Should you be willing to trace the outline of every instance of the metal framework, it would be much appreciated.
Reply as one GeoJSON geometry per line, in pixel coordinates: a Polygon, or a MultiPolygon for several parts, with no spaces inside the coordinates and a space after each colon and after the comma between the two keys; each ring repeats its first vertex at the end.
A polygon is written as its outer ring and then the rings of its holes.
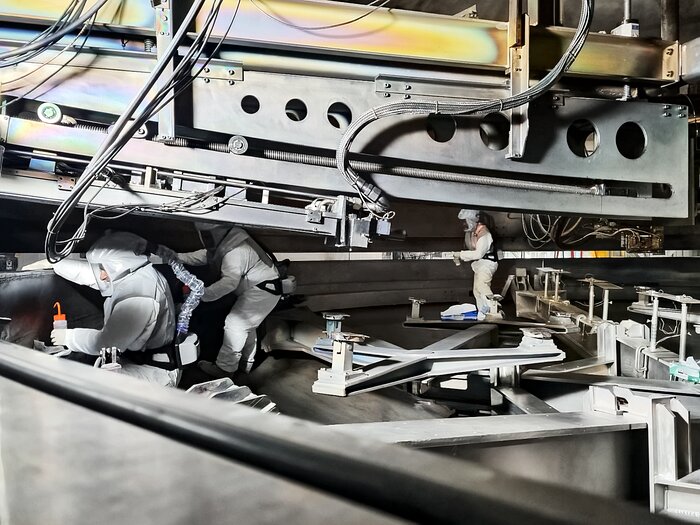
{"type": "MultiPolygon", "coordinates": [[[[334,152],[348,125],[361,114],[392,100],[436,101],[499,98],[524,91],[553,66],[573,35],[573,29],[532,26],[526,12],[514,8],[508,23],[314,1],[270,0],[225,0],[210,38],[213,43],[225,35],[223,46],[188,90],[166,105],[139,139],[132,139],[115,159],[113,168],[128,172],[151,169],[152,177],[132,177],[131,196],[115,191],[103,203],[131,202],[133,195],[160,193],[165,178],[175,191],[192,191],[217,185],[255,185],[301,192],[296,204],[301,210],[315,199],[355,193],[336,169],[334,152]],[[235,14],[232,29],[223,34],[235,14]]],[[[493,113],[485,117],[397,117],[377,122],[358,136],[353,167],[391,199],[472,205],[478,207],[611,216],[688,218],[693,205],[691,149],[688,140],[688,113],[685,105],[613,100],[576,87],[576,82],[596,82],[613,94],[627,86],[658,88],[682,79],[678,43],[592,34],[561,86],[547,96],[514,112],[493,113]]],[[[42,83],[32,99],[57,105],[64,117],[52,123],[31,120],[32,101],[17,104],[0,119],[0,136],[9,159],[19,154],[45,160],[47,154],[79,166],[104,142],[104,133],[140,88],[178,26],[173,2],[159,2],[155,9],[145,0],[128,0],[121,7],[111,1],[100,12],[87,45],[61,52],[60,45],[11,69],[0,69],[3,96],[20,98],[29,87],[42,83]]],[[[306,224],[299,224],[300,212],[290,212],[289,229],[272,206],[267,219],[238,199],[210,212],[207,218],[337,237],[337,245],[367,246],[367,238],[389,228],[350,221],[354,211],[336,206],[329,213],[308,213],[306,224]]],[[[15,49],[32,35],[26,24],[47,23],[61,12],[53,2],[4,2],[0,10],[0,49],[15,49]]],[[[50,179],[28,181],[24,191],[18,178],[0,186],[4,196],[58,199],[50,179]]],[[[192,29],[201,31],[209,1],[192,29]]]]}

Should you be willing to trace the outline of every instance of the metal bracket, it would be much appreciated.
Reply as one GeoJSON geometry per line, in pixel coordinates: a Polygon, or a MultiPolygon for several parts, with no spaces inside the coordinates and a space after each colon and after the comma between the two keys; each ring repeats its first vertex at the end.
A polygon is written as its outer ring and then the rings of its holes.
{"type": "Polygon", "coordinates": [[[650,510],[655,513],[662,512],[666,514],[692,516],[696,521],[700,514],[697,509],[700,501],[700,485],[685,479],[693,478],[697,479],[698,473],[693,472],[691,428],[689,411],[679,400],[672,396],[637,392],[621,387],[599,387],[591,386],[589,392],[589,403],[592,410],[616,415],[629,414],[646,419],[648,431],[650,510]]]}
{"type": "Polygon", "coordinates": [[[315,224],[322,224],[323,220],[323,215],[321,210],[307,210],[306,215],[306,219],[308,223],[315,224]]]}
{"type": "Polygon", "coordinates": [[[665,49],[662,62],[663,64],[663,76],[672,83],[680,80],[681,73],[680,48],[678,42],[674,42],[665,49]]]}
{"type": "MultiPolygon", "coordinates": [[[[232,86],[236,82],[244,80],[244,72],[243,65],[239,63],[234,63],[218,60],[211,60],[198,76],[206,81],[217,80],[227,80],[232,86]]],[[[191,75],[194,76],[199,71],[203,62],[199,61],[196,66],[192,68],[191,75]]]]}
{"type": "MultiPolygon", "coordinates": [[[[520,16],[519,9],[513,6],[518,2],[511,1],[511,23],[509,30],[511,91],[511,96],[519,94],[529,89],[530,71],[529,49],[530,29],[529,15],[525,14],[520,16]]],[[[529,130],[529,104],[524,104],[510,111],[511,127],[509,145],[505,158],[516,159],[523,157],[529,130]]]]}
{"type": "Polygon", "coordinates": [[[409,300],[412,304],[411,314],[410,317],[407,317],[407,320],[421,320],[424,318],[420,314],[421,305],[426,303],[425,299],[410,297],[409,296],[409,300]]]}
{"type": "Polygon", "coordinates": [[[62,176],[58,176],[57,180],[58,190],[71,191],[75,185],[76,181],[75,177],[62,176]]]}
{"type": "Polygon", "coordinates": [[[459,82],[438,82],[418,78],[378,76],[375,81],[375,92],[384,98],[395,97],[406,99],[410,99],[414,97],[428,97],[462,99],[479,97],[488,98],[498,98],[499,94],[494,93],[495,90],[507,91],[507,82],[492,83],[486,82],[475,77],[473,82],[467,84],[459,82]]]}
{"type": "MultiPolygon", "coordinates": [[[[175,29],[171,2],[168,0],[159,2],[155,6],[155,25],[157,56],[159,61],[166,49],[171,43],[175,29]]],[[[171,99],[158,113],[158,132],[156,141],[167,141],[175,138],[175,100],[171,99]]],[[[172,73],[174,69],[174,59],[171,59],[157,82],[157,86],[159,89],[163,87],[166,80],[172,73]]],[[[172,89],[167,96],[173,95],[172,89]]]]}

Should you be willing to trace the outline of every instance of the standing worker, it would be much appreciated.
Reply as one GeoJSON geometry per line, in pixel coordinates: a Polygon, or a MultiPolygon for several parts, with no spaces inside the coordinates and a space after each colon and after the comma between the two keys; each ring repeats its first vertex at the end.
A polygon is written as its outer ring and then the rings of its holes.
{"type": "Polygon", "coordinates": [[[488,226],[486,214],[474,210],[462,209],[458,215],[459,219],[465,221],[465,244],[468,249],[453,253],[455,264],[459,265],[463,262],[473,261],[471,267],[474,272],[473,287],[473,293],[476,303],[479,320],[483,320],[489,311],[488,300],[493,294],[491,287],[491,281],[498,267],[498,260],[493,238],[488,226]]]}
{"type": "Polygon", "coordinates": [[[253,366],[257,343],[256,330],[276,306],[282,294],[282,281],[271,257],[242,228],[233,227],[198,225],[202,242],[207,248],[188,253],[176,253],[166,247],[160,246],[158,254],[166,260],[175,257],[185,265],[196,266],[211,264],[218,273],[218,280],[206,287],[201,300],[205,302],[215,301],[235,291],[236,301],[225,321],[223,342],[215,363],[200,361],[199,366],[202,371],[214,377],[229,376],[240,368],[247,373],[253,366]]]}

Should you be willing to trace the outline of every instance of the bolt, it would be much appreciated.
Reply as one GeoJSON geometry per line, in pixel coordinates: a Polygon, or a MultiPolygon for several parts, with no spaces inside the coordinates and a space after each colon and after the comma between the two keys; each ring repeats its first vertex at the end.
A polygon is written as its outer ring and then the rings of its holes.
{"type": "Polygon", "coordinates": [[[561,98],[558,96],[554,96],[553,99],[555,101],[557,101],[561,98]]]}
{"type": "Polygon", "coordinates": [[[161,17],[161,20],[164,22],[166,22],[168,19],[167,15],[163,14],[161,17]]]}
{"type": "Polygon", "coordinates": [[[235,140],[233,143],[234,148],[239,149],[243,148],[244,146],[243,142],[240,140],[235,140]]]}
{"type": "Polygon", "coordinates": [[[209,73],[210,72],[210,68],[209,67],[205,67],[204,71],[205,73],[209,73]]]}
{"type": "Polygon", "coordinates": [[[228,72],[229,75],[233,75],[235,74],[235,70],[233,69],[229,69],[228,72]]]}
{"type": "Polygon", "coordinates": [[[667,77],[670,78],[674,76],[674,71],[672,70],[668,70],[666,74],[667,77]]]}
{"type": "Polygon", "coordinates": [[[228,83],[230,85],[234,85],[235,83],[235,81],[231,80],[229,80],[228,83]]]}
{"type": "Polygon", "coordinates": [[[403,98],[406,99],[410,99],[411,97],[411,95],[407,94],[405,94],[403,98]]]}
{"type": "Polygon", "coordinates": [[[404,89],[407,90],[411,90],[411,85],[407,85],[409,84],[405,85],[404,89]]]}
{"type": "Polygon", "coordinates": [[[388,88],[387,89],[391,87],[391,84],[389,83],[384,83],[384,88],[388,88]]]}
{"type": "Polygon", "coordinates": [[[662,116],[666,117],[670,117],[672,116],[671,113],[666,112],[662,114],[664,115],[662,116]]]}
{"type": "Polygon", "coordinates": [[[671,105],[667,104],[666,104],[663,106],[664,110],[667,110],[671,109],[671,105]]]}
{"type": "Polygon", "coordinates": [[[686,115],[684,114],[680,114],[679,113],[678,118],[686,118],[686,115]]]}
{"type": "Polygon", "coordinates": [[[205,83],[209,83],[210,81],[210,79],[209,78],[205,78],[203,79],[205,83]]]}
{"type": "Polygon", "coordinates": [[[386,98],[390,97],[390,94],[389,93],[385,93],[382,95],[386,98]]]}
{"type": "Polygon", "coordinates": [[[159,33],[161,36],[166,34],[164,33],[166,32],[161,31],[159,33]]]}
{"type": "Polygon", "coordinates": [[[670,55],[669,56],[673,55],[674,50],[672,49],[674,48],[668,48],[666,51],[666,55],[670,55]]]}

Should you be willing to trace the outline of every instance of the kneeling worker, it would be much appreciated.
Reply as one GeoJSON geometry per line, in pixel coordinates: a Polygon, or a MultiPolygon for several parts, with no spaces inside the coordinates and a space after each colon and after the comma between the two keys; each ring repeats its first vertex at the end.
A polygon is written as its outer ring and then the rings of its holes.
{"type": "Polygon", "coordinates": [[[55,273],[67,280],[99,290],[104,297],[104,324],[102,329],[71,328],[52,330],[51,337],[53,344],[66,346],[71,351],[94,355],[99,355],[102,348],[116,347],[121,351],[140,351],[155,350],[171,344],[175,333],[175,310],[172,296],[165,279],[150,263],[146,255],[137,255],[144,252],[146,241],[137,235],[125,232],[110,232],[95,242],[87,253],[85,261],[65,259],[52,266],[55,273]]]}

